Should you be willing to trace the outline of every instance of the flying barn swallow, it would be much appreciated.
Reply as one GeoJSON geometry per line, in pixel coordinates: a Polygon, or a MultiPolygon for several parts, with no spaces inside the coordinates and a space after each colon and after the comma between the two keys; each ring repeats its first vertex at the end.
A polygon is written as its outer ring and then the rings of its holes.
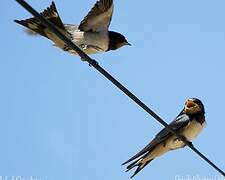
{"type": "MultiPolygon", "coordinates": [[[[127,171],[131,170],[132,168],[137,167],[135,172],[131,177],[133,177],[148,164],[155,158],[160,156],[169,151],[184,147],[185,146],[184,142],[180,140],[172,133],[166,128],[165,128],[160,131],[150,143],[139,152],[131,158],[122,164],[123,165],[130,163],[127,167],[127,171]]],[[[186,140],[191,143],[191,142],[201,131],[205,127],[206,123],[205,118],[205,112],[203,103],[197,98],[193,98],[187,100],[183,109],[179,115],[168,125],[182,137],[186,140]]]]}
{"type": "MultiPolygon", "coordinates": [[[[125,45],[130,45],[126,39],[123,35],[117,32],[111,31],[108,30],[112,18],[113,10],[113,0],[99,0],[90,11],[84,18],[79,25],[65,24],[62,21],[58,13],[54,2],[52,2],[51,6],[44,10],[41,14],[45,18],[56,26],[58,30],[59,30],[65,35],[69,38],[80,48],[87,54],[92,54],[109,51],[111,50],[115,50],[125,45]]],[[[77,53],[69,47],[60,39],[39,21],[37,18],[33,17],[25,20],[15,20],[15,22],[19,24],[24,26],[30,30],[30,34],[38,34],[47,38],[54,42],[54,46],[56,46],[66,51],[77,55],[77,53]]]]}

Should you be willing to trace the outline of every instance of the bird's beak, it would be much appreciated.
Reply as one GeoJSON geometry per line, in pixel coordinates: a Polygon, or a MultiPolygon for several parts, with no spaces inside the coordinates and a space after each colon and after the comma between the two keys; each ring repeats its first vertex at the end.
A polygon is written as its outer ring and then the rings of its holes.
{"type": "Polygon", "coordinates": [[[190,99],[186,101],[186,107],[188,108],[192,108],[196,106],[196,103],[195,103],[191,100],[190,99]]]}
{"type": "Polygon", "coordinates": [[[127,42],[125,45],[132,46],[131,44],[127,42]]]}
{"type": "Polygon", "coordinates": [[[194,102],[190,99],[188,99],[185,104],[184,112],[190,114],[196,113],[201,111],[200,107],[194,102]]]}

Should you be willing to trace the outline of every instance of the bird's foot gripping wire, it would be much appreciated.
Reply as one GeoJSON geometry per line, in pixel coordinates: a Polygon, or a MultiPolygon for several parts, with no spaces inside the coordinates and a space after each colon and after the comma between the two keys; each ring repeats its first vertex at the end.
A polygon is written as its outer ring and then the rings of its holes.
{"type": "Polygon", "coordinates": [[[88,62],[90,67],[99,65],[99,64],[96,60],[92,59],[88,61],[85,59],[87,58],[82,58],[81,56],[81,61],[86,61],[88,62]],[[90,61],[92,62],[89,62],[90,61]]]}
{"type": "Polygon", "coordinates": [[[89,63],[89,65],[90,67],[95,66],[99,64],[96,60],[92,59],[91,62],[93,63],[89,63]]]}
{"type": "MultiPolygon", "coordinates": [[[[186,144],[190,147],[194,147],[193,143],[190,141],[184,136],[180,135],[179,137],[179,141],[180,140],[184,142],[186,142],[186,144]]],[[[184,146],[185,146],[185,145],[184,144],[184,146]]]]}

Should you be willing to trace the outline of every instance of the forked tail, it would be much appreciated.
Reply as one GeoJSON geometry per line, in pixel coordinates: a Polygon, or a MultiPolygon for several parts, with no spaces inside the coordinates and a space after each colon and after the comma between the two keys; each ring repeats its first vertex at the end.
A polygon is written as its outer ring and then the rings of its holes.
{"type": "MultiPolygon", "coordinates": [[[[29,34],[39,34],[48,38],[45,32],[46,28],[37,18],[33,17],[25,20],[13,20],[17,23],[29,29],[29,30],[28,29],[29,34]],[[30,29],[32,31],[29,31],[30,29]]],[[[62,30],[65,30],[65,28],[60,18],[58,13],[54,2],[52,0],[52,4],[46,9],[42,12],[40,14],[53,24],[58,28],[62,30]]]]}

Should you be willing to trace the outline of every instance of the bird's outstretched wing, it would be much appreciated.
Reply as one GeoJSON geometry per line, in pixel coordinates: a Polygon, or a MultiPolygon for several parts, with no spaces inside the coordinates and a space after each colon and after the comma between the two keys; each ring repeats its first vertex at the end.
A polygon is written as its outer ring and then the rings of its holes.
{"type": "Polygon", "coordinates": [[[101,31],[108,30],[112,17],[113,11],[113,0],[98,0],[94,6],[87,15],[81,22],[79,26],[79,30],[87,32],[88,31],[98,32],[101,31]]]}
{"type": "MultiPolygon", "coordinates": [[[[147,153],[149,153],[153,150],[155,146],[167,139],[172,133],[166,128],[164,128],[158,133],[152,141],[139,152],[128,160],[121,165],[124,165],[134,160],[147,153]]],[[[190,118],[186,115],[181,113],[182,114],[178,115],[176,119],[169,124],[169,125],[174,131],[178,131],[184,127],[190,122],[190,118]]]]}

